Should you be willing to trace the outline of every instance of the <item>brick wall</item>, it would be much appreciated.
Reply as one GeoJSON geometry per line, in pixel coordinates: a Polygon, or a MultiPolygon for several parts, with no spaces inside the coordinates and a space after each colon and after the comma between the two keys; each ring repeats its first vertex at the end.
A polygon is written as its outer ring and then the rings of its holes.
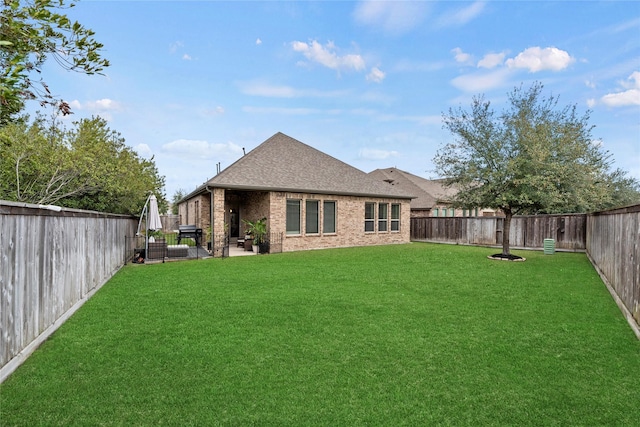
{"type": "MultiPolygon", "coordinates": [[[[228,207],[233,204],[240,204],[241,219],[254,221],[266,216],[269,233],[281,233],[284,237],[282,245],[282,252],[325,248],[406,243],[410,242],[410,208],[409,201],[400,199],[330,195],[284,192],[245,192],[241,196],[231,195],[227,201],[224,189],[215,188],[213,192],[214,213],[213,232],[215,236],[224,235],[225,224],[229,222],[228,207]],[[384,203],[389,204],[388,227],[390,231],[391,204],[400,204],[400,231],[377,232],[377,219],[375,220],[376,232],[364,232],[365,202],[384,203]],[[301,201],[301,233],[297,235],[286,235],[286,199],[296,199],[301,201]],[[320,232],[315,234],[308,234],[305,229],[306,199],[319,200],[320,210],[319,214],[320,232]],[[336,233],[324,233],[322,228],[323,220],[323,201],[334,201],[336,205],[336,233]],[[237,201],[234,197],[240,197],[237,201]]],[[[199,214],[198,226],[208,233],[210,219],[210,194],[206,193],[191,199],[179,207],[182,218],[182,224],[194,224],[196,219],[196,208],[199,214]]],[[[241,223],[240,230],[244,230],[245,226],[241,223]]],[[[214,253],[214,257],[222,255],[214,253]]]]}
{"type": "MultiPolygon", "coordinates": [[[[378,198],[297,193],[274,192],[270,194],[270,231],[284,234],[283,247],[283,252],[292,251],[324,248],[406,243],[410,242],[410,206],[407,200],[384,198],[378,198]],[[368,233],[364,232],[365,202],[389,203],[389,219],[391,204],[401,204],[399,232],[377,232],[377,219],[376,222],[376,232],[368,233]],[[322,207],[322,201],[336,201],[336,233],[324,234],[321,226],[318,234],[305,234],[305,203],[307,199],[319,200],[322,207]],[[286,235],[286,199],[296,199],[301,200],[301,235],[286,235]]],[[[323,211],[321,207],[319,223],[323,223],[323,211]]]]}
{"type": "Polygon", "coordinates": [[[180,225],[191,225],[195,224],[198,228],[202,228],[204,230],[208,228],[210,224],[210,195],[208,192],[194,197],[179,205],[180,225]]]}

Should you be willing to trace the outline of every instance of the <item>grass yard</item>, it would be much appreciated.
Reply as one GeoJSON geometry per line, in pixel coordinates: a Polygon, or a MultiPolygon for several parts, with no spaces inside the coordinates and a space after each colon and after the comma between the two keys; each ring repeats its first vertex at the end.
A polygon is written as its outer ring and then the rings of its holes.
{"type": "Polygon", "coordinates": [[[406,245],[330,250],[125,267],[48,340],[0,388],[0,422],[3,426],[72,425],[231,425],[238,426],[479,425],[638,426],[640,410],[640,345],[584,254],[515,251],[528,259],[523,264],[487,260],[496,249],[415,243],[406,245]]]}

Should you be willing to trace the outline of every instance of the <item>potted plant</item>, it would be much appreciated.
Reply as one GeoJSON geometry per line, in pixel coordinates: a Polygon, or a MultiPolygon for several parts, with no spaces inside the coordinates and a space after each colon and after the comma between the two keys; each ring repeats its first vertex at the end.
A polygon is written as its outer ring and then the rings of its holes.
{"type": "Polygon", "coordinates": [[[251,235],[253,240],[252,243],[252,248],[254,252],[259,253],[260,246],[264,246],[266,238],[267,230],[266,218],[264,218],[254,221],[243,220],[248,227],[247,233],[251,235]]]}

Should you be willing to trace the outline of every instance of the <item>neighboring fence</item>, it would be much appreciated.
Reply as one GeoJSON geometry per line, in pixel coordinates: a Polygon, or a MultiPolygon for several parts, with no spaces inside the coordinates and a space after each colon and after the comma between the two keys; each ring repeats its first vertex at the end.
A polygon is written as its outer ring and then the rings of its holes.
{"type": "Polygon", "coordinates": [[[163,231],[168,232],[178,230],[180,223],[180,215],[160,215],[161,222],[163,231]]]}
{"type": "Polygon", "coordinates": [[[589,215],[587,223],[587,252],[590,258],[605,281],[613,290],[623,305],[628,311],[625,315],[632,318],[635,323],[640,326],[640,204],[622,209],[601,212],[589,215]]]}
{"type": "Polygon", "coordinates": [[[120,268],[125,262],[125,235],[134,235],[138,221],[133,217],[59,208],[0,201],[0,382],[4,380],[22,361],[120,268]]]}
{"type": "MultiPolygon", "coordinates": [[[[510,234],[510,243],[511,247],[530,248],[543,248],[544,239],[555,239],[556,249],[579,250],[586,250],[586,214],[566,214],[557,215],[517,216],[512,218],[510,234]]],[[[430,241],[477,245],[501,245],[504,226],[504,217],[419,217],[411,219],[411,241],[430,241]]]]}

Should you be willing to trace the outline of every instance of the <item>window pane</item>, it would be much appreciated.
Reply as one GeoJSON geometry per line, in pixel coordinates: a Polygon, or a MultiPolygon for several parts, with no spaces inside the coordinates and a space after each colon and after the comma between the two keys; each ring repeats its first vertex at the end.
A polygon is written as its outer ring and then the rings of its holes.
{"type": "Polygon", "coordinates": [[[319,202],[316,200],[306,200],[306,224],[305,233],[310,234],[315,234],[319,233],[319,202]]]}
{"type": "Polygon", "coordinates": [[[391,218],[394,219],[400,219],[400,204],[392,204],[391,207],[391,218]]]}
{"type": "Polygon", "coordinates": [[[378,231],[381,232],[386,232],[387,230],[388,208],[388,204],[382,203],[380,203],[378,207],[378,231]]]}
{"type": "Polygon", "coordinates": [[[370,203],[368,201],[365,205],[365,232],[375,232],[375,203],[370,203]]]}
{"type": "Polygon", "coordinates": [[[286,209],[286,234],[300,234],[300,200],[288,199],[286,209]]]}
{"type": "Polygon", "coordinates": [[[392,204],[391,207],[391,231],[399,231],[400,229],[400,204],[392,204]]]}
{"type": "Polygon", "coordinates": [[[335,201],[325,201],[323,208],[323,233],[336,233],[336,220],[335,201]]]}

